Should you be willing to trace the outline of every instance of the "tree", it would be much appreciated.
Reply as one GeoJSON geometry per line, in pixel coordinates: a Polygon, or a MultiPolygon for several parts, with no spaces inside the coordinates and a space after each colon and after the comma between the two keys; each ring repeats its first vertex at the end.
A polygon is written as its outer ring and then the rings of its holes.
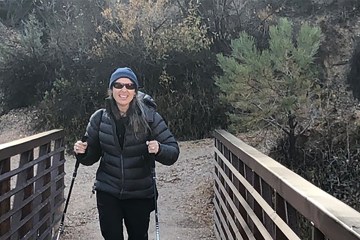
{"type": "Polygon", "coordinates": [[[2,98],[2,110],[7,111],[19,107],[29,106],[41,100],[43,92],[50,87],[49,80],[52,73],[47,66],[47,63],[51,61],[45,56],[47,55],[44,44],[42,40],[44,27],[36,18],[34,14],[30,14],[28,20],[23,22],[23,31],[20,32],[8,30],[9,35],[5,36],[0,44],[0,88],[3,93],[2,98]]]}
{"type": "Polygon", "coordinates": [[[104,21],[99,24],[98,31],[100,37],[96,39],[96,45],[93,49],[94,57],[103,59],[102,63],[107,72],[111,72],[115,67],[123,65],[131,66],[137,72],[143,90],[155,98],[161,112],[173,129],[175,136],[187,138],[200,138],[208,135],[217,120],[211,117],[213,111],[217,111],[219,115],[224,116],[217,110],[220,106],[216,102],[216,92],[212,77],[216,64],[216,56],[209,51],[212,40],[208,35],[208,30],[202,19],[198,14],[198,6],[190,1],[181,5],[179,0],[175,3],[165,0],[154,1],[140,0],[132,0],[113,3],[110,8],[105,8],[103,12],[104,21]],[[207,122],[199,125],[205,118],[207,122]]]}
{"type": "Polygon", "coordinates": [[[22,21],[27,18],[30,13],[31,15],[33,8],[34,10],[34,0],[2,0],[4,1],[0,1],[0,20],[7,26],[11,26],[13,27],[17,25],[21,24],[22,21]]]}
{"type": "Polygon", "coordinates": [[[131,56],[149,58],[156,61],[167,58],[173,52],[186,52],[199,51],[210,46],[211,41],[207,36],[207,27],[202,22],[196,11],[197,7],[194,5],[190,5],[185,16],[181,16],[181,11],[173,4],[166,0],[151,1],[143,0],[131,0],[127,3],[117,2],[111,7],[104,9],[103,14],[105,21],[97,27],[101,38],[97,41],[97,45],[94,49],[94,53],[100,56],[109,53],[124,53],[131,56]]]}
{"type": "MultiPolygon", "coordinates": [[[[127,0],[120,1],[108,0],[43,0],[33,2],[34,24],[29,25],[30,21],[21,19],[24,25],[16,25],[20,28],[28,24],[32,39],[19,29],[14,29],[14,41],[8,34],[0,35],[5,50],[0,55],[0,84],[4,83],[0,89],[1,106],[6,101],[6,110],[39,103],[38,119],[43,128],[57,128],[61,126],[65,128],[66,134],[70,138],[81,135],[90,114],[103,105],[107,89],[107,81],[114,68],[127,65],[133,68],[137,74],[143,91],[154,97],[162,114],[173,128],[178,138],[187,139],[201,138],[208,135],[211,130],[223,123],[224,110],[217,100],[217,88],[212,77],[219,69],[216,65],[216,56],[210,49],[212,42],[204,19],[199,16],[198,5],[192,0],[167,1],[127,0]],[[23,37],[28,42],[19,42],[23,37]],[[1,93],[5,89],[9,94],[1,93]],[[29,96],[37,96],[31,100],[29,96]]],[[[7,27],[0,26],[0,32],[4,32],[7,27]]]]}
{"type": "Polygon", "coordinates": [[[231,42],[232,56],[218,55],[218,62],[223,71],[223,75],[217,77],[216,81],[223,93],[222,97],[224,101],[230,103],[233,109],[229,114],[233,129],[237,131],[272,127],[283,131],[288,137],[289,149],[287,157],[290,163],[294,160],[296,137],[314,125],[316,118],[320,116],[321,96],[320,82],[318,78],[314,59],[320,45],[322,36],[319,27],[312,27],[305,23],[301,27],[294,41],[292,22],[282,17],[277,26],[270,26],[270,32],[269,49],[257,50],[254,38],[244,32],[236,39],[231,42]]]}

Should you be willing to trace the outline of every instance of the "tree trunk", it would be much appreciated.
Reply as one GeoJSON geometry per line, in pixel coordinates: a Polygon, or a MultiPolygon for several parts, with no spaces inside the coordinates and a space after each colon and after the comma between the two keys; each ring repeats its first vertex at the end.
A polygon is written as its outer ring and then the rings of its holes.
{"type": "Polygon", "coordinates": [[[296,142],[295,130],[297,123],[295,120],[296,119],[295,115],[291,114],[290,113],[288,118],[289,132],[289,137],[288,135],[289,140],[288,157],[290,164],[291,169],[293,169],[294,165],[296,150],[295,146],[296,142]]]}

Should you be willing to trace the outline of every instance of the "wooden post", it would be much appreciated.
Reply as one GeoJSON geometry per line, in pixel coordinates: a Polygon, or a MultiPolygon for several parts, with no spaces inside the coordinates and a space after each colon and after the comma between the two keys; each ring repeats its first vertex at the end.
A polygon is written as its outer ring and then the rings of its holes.
{"type": "MultiPolygon", "coordinates": [[[[275,199],[275,209],[277,214],[286,222],[287,222],[287,216],[285,200],[277,193],[276,192],[275,199]]],[[[278,240],[287,240],[283,232],[282,233],[278,227],[276,227],[275,232],[275,239],[278,240]]]]}
{"type": "MultiPolygon", "coordinates": [[[[41,236],[50,226],[51,225],[49,217],[50,209],[50,205],[48,202],[40,211],[38,217],[39,217],[38,221],[42,221],[45,216],[47,218],[44,222],[42,226],[40,227],[38,235],[41,236]]],[[[51,172],[49,172],[42,176],[38,183],[37,187],[41,188],[47,185],[51,180],[51,172]]],[[[38,171],[44,171],[50,168],[51,166],[51,158],[47,158],[40,162],[38,166],[38,171]]],[[[39,147],[39,157],[43,156],[50,152],[50,143],[47,143],[39,147]]],[[[45,188],[41,195],[41,203],[45,202],[51,195],[51,184],[46,190],[45,188]]]]}
{"type": "MultiPolygon", "coordinates": [[[[268,204],[273,208],[274,208],[273,196],[274,196],[273,190],[266,182],[262,180],[260,183],[261,183],[261,195],[268,204]]],[[[263,218],[262,220],[265,227],[272,237],[273,238],[275,239],[275,230],[274,225],[275,225],[268,215],[264,213],[263,214],[263,218]]]]}

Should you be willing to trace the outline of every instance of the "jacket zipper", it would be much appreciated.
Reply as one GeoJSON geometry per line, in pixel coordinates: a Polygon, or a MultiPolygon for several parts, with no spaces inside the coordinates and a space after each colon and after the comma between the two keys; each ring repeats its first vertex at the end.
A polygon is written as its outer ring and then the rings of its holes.
{"type": "Polygon", "coordinates": [[[124,163],[122,154],[120,155],[121,167],[121,188],[120,193],[120,197],[121,199],[123,194],[124,188],[124,163]]]}
{"type": "MultiPolygon", "coordinates": [[[[124,165],[122,151],[123,150],[121,146],[117,135],[115,119],[113,118],[111,114],[109,116],[111,120],[112,129],[114,134],[113,135],[115,144],[117,145],[120,150],[119,153],[120,153],[120,157],[121,173],[121,181],[120,198],[121,198],[123,194],[124,188],[124,165]]],[[[125,144],[125,140],[126,130],[125,128],[124,139],[124,146],[125,144]]]]}

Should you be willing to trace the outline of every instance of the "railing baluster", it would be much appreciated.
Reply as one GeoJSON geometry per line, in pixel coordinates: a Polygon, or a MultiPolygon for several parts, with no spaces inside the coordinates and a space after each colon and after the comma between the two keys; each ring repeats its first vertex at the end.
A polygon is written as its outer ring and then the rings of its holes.
{"type": "MultiPolygon", "coordinates": [[[[0,159],[0,175],[6,173],[10,171],[10,158],[5,158],[7,159],[0,159]]],[[[10,191],[11,186],[10,183],[10,178],[7,178],[0,182],[0,196],[10,191]]],[[[0,216],[7,213],[10,209],[10,197],[9,197],[0,202],[0,216]]],[[[4,235],[10,231],[10,218],[9,218],[0,223],[0,237],[4,235]]]]}
{"type": "Polygon", "coordinates": [[[325,237],[323,233],[312,224],[312,240],[325,240],[325,237]]]}
{"type": "MultiPolygon", "coordinates": [[[[12,225],[16,226],[20,224],[20,220],[24,219],[27,215],[31,213],[33,207],[31,202],[25,206],[21,208],[19,207],[22,205],[23,201],[30,197],[34,192],[33,184],[29,184],[29,185],[25,187],[17,193],[14,197],[14,203],[13,208],[18,209],[12,217],[12,225]]],[[[30,162],[34,159],[33,150],[34,149],[21,153],[19,161],[19,169],[23,168],[23,171],[18,174],[17,179],[16,187],[21,189],[24,183],[34,177],[34,170],[33,166],[28,167],[24,169],[24,165],[30,162]]],[[[28,222],[24,224],[21,228],[12,235],[11,239],[18,239],[24,237],[26,233],[32,229],[32,221],[28,221],[28,222]]]]}
{"type": "MultiPolygon", "coordinates": [[[[287,211],[285,202],[283,198],[277,193],[275,195],[275,209],[277,214],[286,222],[287,222],[287,211]]],[[[283,232],[282,233],[278,227],[276,227],[275,230],[275,239],[278,240],[287,240],[287,239],[283,232]]]]}
{"type": "MultiPolygon", "coordinates": [[[[254,171],[252,171],[253,181],[253,186],[255,190],[259,193],[261,193],[260,178],[254,171]]],[[[253,208],[254,212],[259,219],[263,222],[262,208],[261,207],[257,202],[258,201],[253,201],[253,208]]],[[[258,230],[257,226],[256,228],[256,232],[255,230],[254,235],[256,238],[257,239],[263,239],[262,236],[258,230]]]]}
{"type": "MultiPolygon", "coordinates": [[[[253,177],[253,172],[248,166],[244,165],[244,169],[245,175],[246,180],[253,186],[254,186],[253,177]]],[[[246,200],[249,205],[253,210],[254,208],[254,200],[251,194],[250,195],[248,191],[246,191],[246,200]]],[[[254,224],[249,217],[248,215],[247,217],[247,222],[249,226],[249,228],[253,231],[251,232],[255,232],[256,228],[255,228],[254,224]]]]}
{"type": "MultiPolygon", "coordinates": [[[[266,182],[261,179],[260,183],[261,187],[261,195],[266,202],[273,208],[274,208],[274,194],[273,190],[266,182]]],[[[275,238],[275,226],[274,224],[268,216],[268,215],[263,212],[265,211],[262,211],[263,217],[263,223],[266,228],[271,236],[274,238],[275,238]]]]}
{"type": "Polygon", "coordinates": [[[299,234],[299,227],[297,219],[299,219],[296,209],[288,203],[286,201],[287,218],[287,223],[295,233],[299,234]]]}

